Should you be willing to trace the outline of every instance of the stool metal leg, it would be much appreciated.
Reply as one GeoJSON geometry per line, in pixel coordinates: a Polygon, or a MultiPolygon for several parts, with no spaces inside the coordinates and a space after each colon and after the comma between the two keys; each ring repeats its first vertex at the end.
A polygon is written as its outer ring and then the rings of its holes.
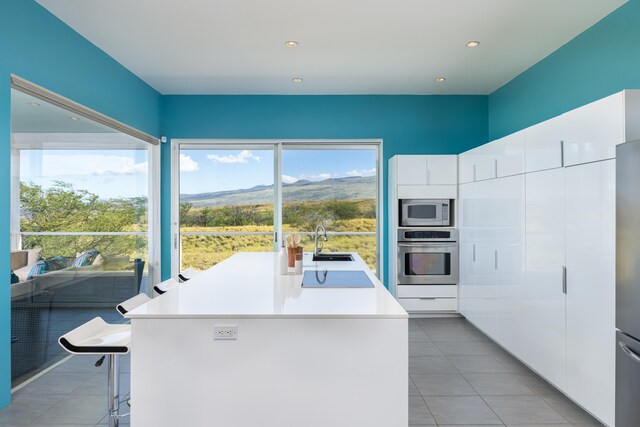
{"type": "Polygon", "coordinates": [[[109,427],[119,427],[119,417],[120,419],[119,408],[119,362],[118,355],[114,354],[108,354],[108,393],[109,423],[109,427]]]}

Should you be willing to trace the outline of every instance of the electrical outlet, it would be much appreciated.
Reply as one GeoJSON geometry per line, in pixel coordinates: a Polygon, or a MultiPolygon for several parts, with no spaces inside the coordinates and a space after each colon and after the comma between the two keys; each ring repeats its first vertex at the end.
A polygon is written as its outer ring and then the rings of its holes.
{"type": "Polygon", "coordinates": [[[214,328],[214,340],[238,340],[238,329],[237,325],[215,325],[214,328]]]}

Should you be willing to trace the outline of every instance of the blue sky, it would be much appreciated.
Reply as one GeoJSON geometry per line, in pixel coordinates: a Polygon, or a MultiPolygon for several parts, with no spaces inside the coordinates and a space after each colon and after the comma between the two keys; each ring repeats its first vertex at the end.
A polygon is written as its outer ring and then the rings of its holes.
{"type": "MultiPolygon", "coordinates": [[[[48,188],[57,180],[70,183],[77,189],[85,189],[104,198],[129,197],[148,195],[147,173],[148,169],[148,156],[146,150],[22,150],[20,160],[20,179],[24,182],[33,182],[48,188]]],[[[189,194],[249,188],[258,185],[273,185],[274,153],[270,150],[183,150],[181,156],[180,192],[189,194]]],[[[370,176],[375,173],[376,161],[376,150],[283,150],[282,168],[283,182],[290,183],[300,179],[317,181],[335,177],[356,176],[370,176]]]]}
{"type": "MultiPolygon", "coordinates": [[[[182,150],[181,157],[180,193],[189,194],[249,188],[258,185],[273,185],[273,176],[274,160],[273,151],[267,150],[182,150]]],[[[376,161],[376,150],[283,150],[282,168],[283,182],[294,182],[300,179],[316,181],[334,177],[357,176],[370,176],[375,173],[376,161]]]]}

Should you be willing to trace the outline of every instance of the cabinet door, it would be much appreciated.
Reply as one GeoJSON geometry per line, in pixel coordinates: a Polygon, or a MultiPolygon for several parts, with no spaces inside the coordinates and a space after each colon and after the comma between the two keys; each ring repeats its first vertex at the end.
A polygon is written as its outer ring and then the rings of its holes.
{"type": "Polygon", "coordinates": [[[615,145],[624,142],[624,103],[623,99],[624,93],[620,92],[571,111],[561,116],[562,122],[562,138],[564,142],[564,164],[567,166],[615,158],[615,145]]]}
{"type": "Polygon", "coordinates": [[[562,390],[566,390],[566,297],[563,291],[563,269],[565,265],[565,197],[564,168],[549,170],[526,174],[526,244],[525,257],[526,283],[525,324],[524,333],[526,337],[525,360],[538,372],[555,385],[562,390]]]}
{"type": "Polygon", "coordinates": [[[477,148],[475,163],[474,161],[475,175],[475,181],[481,181],[496,178],[497,160],[497,153],[498,147],[491,143],[482,146],[477,148]]]}
{"type": "Polygon", "coordinates": [[[457,185],[458,167],[458,160],[456,155],[429,155],[427,158],[427,179],[428,185],[457,185]]]}
{"type": "Polygon", "coordinates": [[[615,178],[615,159],[566,168],[566,217],[567,314],[567,392],[577,402],[609,425],[613,425],[614,418],[615,340],[615,210],[616,203],[615,178]]]}
{"type": "Polygon", "coordinates": [[[427,156],[423,155],[401,155],[397,157],[397,185],[427,185],[427,156]]]}
{"type": "Polygon", "coordinates": [[[471,150],[458,155],[458,182],[461,184],[474,182],[474,172],[475,150],[471,150]]]}
{"type": "Polygon", "coordinates": [[[525,167],[524,162],[525,158],[524,154],[525,148],[525,135],[524,131],[520,131],[492,143],[497,145],[497,156],[496,177],[503,177],[520,174],[524,173],[525,167]]]}
{"type": "Polygon", "coordinates": [[[525,224],[524,175],[517,175],[498,179],[492,183],[495,203],[493,215],[495,219],[494,232],[495,247],[494,258],[494,267],[496,271],[496,310],[499,342],[508,350],[520,358],[524,354],[525,338],[524,333],[524,242],[525,224]]]}
{"type": "Polygon", "coordinates": [[[525,130],[525,166],[526,172],[532,172],[561,167],[563,166],[562,155],[562,135],[561,116],[559,116],[533,126],[525,130]]]}

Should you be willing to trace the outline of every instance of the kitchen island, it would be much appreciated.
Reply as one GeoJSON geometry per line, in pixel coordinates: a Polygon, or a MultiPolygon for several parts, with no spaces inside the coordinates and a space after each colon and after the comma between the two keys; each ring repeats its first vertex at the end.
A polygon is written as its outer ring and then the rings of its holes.
{"type": "Polygon", "coordinates": [[[195,277],[188,282],[129,313],[132,325],[131,422],[134,427],[154,426],[289,427],[407,427],[408,420],[408,315],[356,253],[350,262],[311,262],[311,254],[304,253],[304,270],[363,270],[372,282],[373,287],[309,288],[301,286],[302,276],[278,275],[278,253],[239,253],[195,277]]]}

